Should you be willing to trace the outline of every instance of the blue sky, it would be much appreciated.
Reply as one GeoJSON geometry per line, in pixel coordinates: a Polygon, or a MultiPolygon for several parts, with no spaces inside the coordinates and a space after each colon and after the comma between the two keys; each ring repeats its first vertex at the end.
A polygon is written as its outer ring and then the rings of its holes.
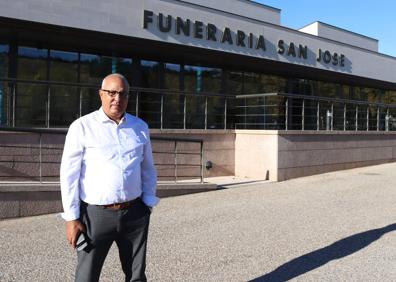
{"type": "Polygon", "coordinates": [[[379,52],[396,57],[396,1],[392,0],[362,1],[364,0],[333,0],[329,1],[305,0],[255,0],[253,1],[281,9],[281,25],[295,29],[297,29],[316,21],[320,21],[332,25],[379,40],[379,52]]]}

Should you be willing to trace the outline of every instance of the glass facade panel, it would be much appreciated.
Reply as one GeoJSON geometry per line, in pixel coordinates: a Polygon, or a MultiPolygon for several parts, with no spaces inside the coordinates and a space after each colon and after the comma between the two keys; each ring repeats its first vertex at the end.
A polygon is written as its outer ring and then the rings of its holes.
{"type": "Polygon", "coordinates": [[[47,108],[48,86],[36,84],[18,83],[16,86],[16,105],[15,109],[16,117],[15,123],[17,127],[47,127],[47,108]]]}
{"type": "Polygon", "coordinates": [[[80,100],[81,107],[81,116],[85,115],[100,108],[101,104],[100,97],[99,98],[98,88],[82,87],[80,89],[80,96],[81,102],[80,100]]]}
{"type": "Polygon", "coordinates": [[[345,104],[343,103],[333,103],[333,130],[344,130],[344,108],[345,104]]]}
{"type": "Polygon", "coordinates": [[[151,61],[143,60],[141,61],[140,74],[141,80],[139,86],[145,88],[160,88],[160,63],[155,61],[151,61]]]}
{"type": "Polygon", "coordinates": [[[287,92],[286,89],[286,79],[278,76],[270,75],[263,75],[262,73],[261,78],[262,84],[264,87],[263,92],[266,93],[283,93],[287,92]]]}
{"type": "Polygon", "coordinates": [[[50,91],[50,127],[68,127],[73,121],[79,117],[80,111],[80,105],[79,100],[80,97],[79,92],[79,88],[71,86],[51,86],[50,91]]]}
{"type": "Polygon", "coordinates": [[[174,90],[176,91],[181,90],[180,88],[180,84],[181,72],[180,74],[181,69],[180,65],[176,64],[173,64],[167,63],[165,64],[164,65],[164,87],[165,89],[174,90]]]}
{"type": "Polygon", "coordinates": [[[352,104],[346,104],[345,115],[346,113],[346,122],[345,120],[346,126],[346,130],[356,130],[356,105],[352,104]]]}
{"type": "Polygon", "coordinates": [[[359,105],[357,106],[358,116],[358,130],[367,130],[367,111],[368,107],[364,105],[359,105]]]}
{"type": "Polygon", "coordinates": [[[207,128],[210,129],[223,129],[225,128],[224,123],[225,99],[222,97],[208,97],[207,115],[207,128]]]}
{"type": "Polygon", "coordinates": [[[377,123],[378,107],[376,106],[369,106],[369,130],[375,131],[376,129],[377,131],[377,123]]]}
{"type": "Polygon", "coordinates": [[[243,72],[233,71],[229,71],[228,70],[226,78],[227,77],[226,81],[227,91],[228,94],[236,95],[240,95],[244,93],[243,86],[243,81],[244,79],[243,72]]]}
{"type": "Polygon", "coordinates": [[[17,77],[18,79],[35,80],[48,80],[47,74],[48,66],[48,49],[41,49],[30,47],[18,47],[18,66],[17,68],[18,72],[17,77]]]}
{"type": "Polygon", "coordinates": [[[302,121],[303,99],[300,99],[288,98],[288,120],[287,129],[290,130],[301,130],[302,128],[302,121]]]}
{"type": "Polygon", "coordinates": [[[180,65],[175,63],[146,60],[124,57],[106,56],[62,50],[41,49],[30,46],[11,46],[2,42],[0,46],[0,78],[15,77],[22,80],[33,80],[33,83],[11,82],[0,81],[0,125],[43,127],[67,127],[75,118],[98,109],[100,105],[98,89],[103,78],[110,73],[119,72],[126,76],[131,85],[142,89],[131,91],[127,111],[138,116],[147,121],[151,128],[175,128],[220,129],[229,128],[308,130],[329,130],[332,121],[332,130],[385,130],[389,118],[389,130],[396,129],[396,112],[392,105],[396,105],[396,91],[362,86],[352,86],[316,80],[280,76],[233,69],[223,69],[219,66],[180,65]],[[278,96],[265,96],[237,99],[233,97],[225,98],[226,95],[245,95],[278,92],[278,96]],[[310,96],[305,98],[282,97],[282,93],[296,94],[310,96]],[[332,119],[328,119],[327,112],[332,112],[332,119]],[[80,83],[93,85],[82,87],[80,83]],[[339,102],[335,99],[346,99],[339,102]],[[286,114],[286,99],[288,101],[286,114]]]}
{"type": "Polygon", "coordinates": [[[243,81],[244,85],[243,90],[244,88],[244,94],[254,94],[263,93],[264,91],[264,86],[261,80],[260,74],[255,73],[251,72],[245,72],[244,74],[243,81]]]}
{"type": "Polygon", "coordinates": [[[96,84],[100,85],[104,77],[113,72],[113,59],[110,57],[102,56],[91,54],[80,54],[80,83],[96,84]]]}
{"type": "Polygon", "coordinates": [[[222,70],[217,68],[212,68],[196,66],[184,65],[184,90],[187,92],[192,92],[199,93],[203,92],[212,93],[220,93],[222,89],[222,70]]]}
{"type": "Polygon", "coordinates": [[[319,96],[333,98],[340,98],[342,97],[338,97],[337,93],[339,93],[338,89],[338,85],[333,83],[323,82],[319,81],[315,84],[317,88],[315,90],[315,96],[319,96]]]}
{"type": "Polygon", "coordinates": [[[143,91],[145,92],[139,92],[138,101],[139,99],[139,109],[138,113],[139,117],[146,121],[151,128],[161,128],[161,99],[164,94],[160,94],[153,92],[149,92],[143,91]]]}
{"type": "Polygon", "coordinates": [[[304,103],[304,129],[307,130],[317,130],[317,119],[318,103],[317,101],[309,100],[305,100],[304,103]]]}
{"type": "Polygon", "coordinates": [[[177,94],[165,94],[164,96],[163,109],[163,128],[183,128],[184,126],[184,101],[186,96],[185,95],[177,94]]]}
{"type": "Polygon", "coordinates": [[[332,111],[332,104],[329,102],[324,101],[320,101],[319,104],[319,130],[331,130],[331,118],[328,117],[329,112],[331,115],[332,111]]]}
{"type": "Polygon", "coordinates": [[[133,76],[134,76],[133,71],[133,62],[131,58],[124,58],[112,57],[112,68],[111,73],[119,73],[125,76],[131,86],[134,85],[134,81],[133,76]]]}
{"type": "Polygon", "coordinates": [[[55,81],[74,82],[78,82],[78,53],[67,52],[54,50],[50,50],[50,80],[55,81]]]}
{"type": "Polygon", "coordinates": [[[186,107],[186,128],[197,129],[204,129],[205,127],[205,108],[206,100],[204,96],[198,95],[194,95],[196,96],[188,96],[186,107]]]}

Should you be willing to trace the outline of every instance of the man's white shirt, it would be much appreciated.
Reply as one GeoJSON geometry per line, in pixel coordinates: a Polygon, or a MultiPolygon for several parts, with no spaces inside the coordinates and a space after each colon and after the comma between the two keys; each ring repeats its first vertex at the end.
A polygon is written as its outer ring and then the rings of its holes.
{"type": "Polygon", "coordinates": [[[157,204],[159,199],[155,196],[156,192],[157,176],[153,160],[148,127],[146,123],[140,119],[126,113],[120,123],[116,123],[107,117],[102,108],[78,119],[72,123],[67,134],[61,164],[61,184],[62,202],[64,210],[62,217],[66,220],[78,219],[80,215],[80,200],[93,205],[104,205],[125,202],[140,197],[146,205],[151,207],[157,204]]]}

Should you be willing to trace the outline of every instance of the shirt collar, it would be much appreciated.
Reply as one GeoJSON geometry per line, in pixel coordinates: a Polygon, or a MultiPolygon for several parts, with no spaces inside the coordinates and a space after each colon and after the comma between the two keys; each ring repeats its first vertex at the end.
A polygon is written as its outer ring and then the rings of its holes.
{"type": "MultiPolygon", "coordinates": [[[[100,107],[100,109],[98,111],[98,117],[99,121],[103,122],[101,123],[112,121],[110,122],[115,122],[109,118],[105,113],[102,107],[100,107]]],[[[124,123],[128,121],[126,113],[124,113],[124,115],[121,120],[119,124],[119,125],[124,123]]]]}

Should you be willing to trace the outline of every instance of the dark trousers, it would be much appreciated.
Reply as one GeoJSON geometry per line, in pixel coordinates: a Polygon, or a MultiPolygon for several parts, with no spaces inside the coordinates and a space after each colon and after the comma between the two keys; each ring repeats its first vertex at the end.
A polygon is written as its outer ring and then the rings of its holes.
{"type": "Polygon", "coordinates": [[[125,281],[146,281],[145,271],[146,263],[146,249],[150,212],[149,208],[139,199],[132,204],[128,209],[122,210],[115,210],[98,206],[81,203],[81,209],[80,220],[86,225],[87,235],[90,241],[89,247],[85,250],[77,251],[78,262],[76,272],[75,281],[81,282],[94,281],[99,281],[100,274],[104,261],[113,242],[116,242],[123,271],[125,275],[125,281]]]}

